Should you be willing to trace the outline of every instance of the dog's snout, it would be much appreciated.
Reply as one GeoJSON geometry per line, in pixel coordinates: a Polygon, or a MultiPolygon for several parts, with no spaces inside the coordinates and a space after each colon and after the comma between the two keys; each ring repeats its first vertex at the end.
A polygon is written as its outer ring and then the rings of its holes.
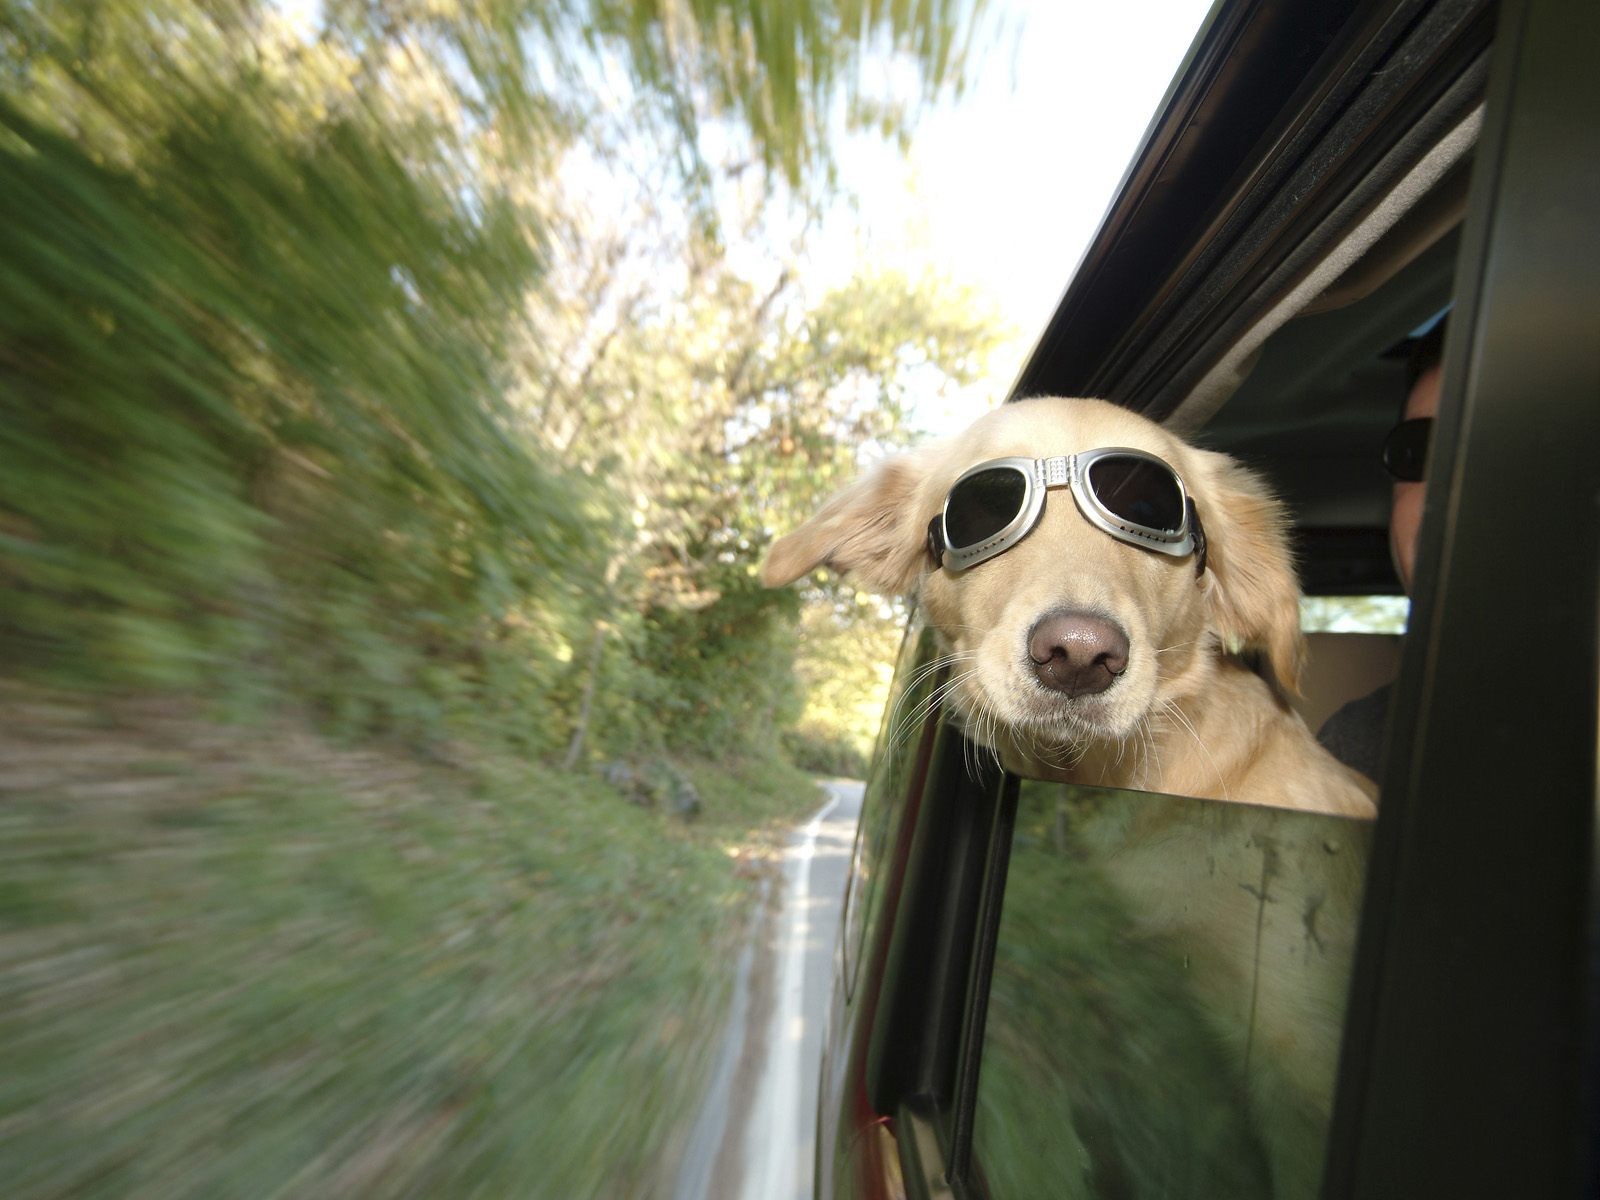
{"type": "Polygon", "coordinates": [[[1127,668],[1129,648],[1127,636],[1119,626],[1103,617],[1083,612],[1058,612],[1046,615],[1035,624],[1029,635],[1028,648],[1035,675],[1044,686],[1072,697],[1104,692],[1127,668]]]}

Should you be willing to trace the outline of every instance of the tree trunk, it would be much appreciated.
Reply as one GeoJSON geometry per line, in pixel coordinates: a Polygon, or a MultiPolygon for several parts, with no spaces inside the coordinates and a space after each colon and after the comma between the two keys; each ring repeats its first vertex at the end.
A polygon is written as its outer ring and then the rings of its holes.
{"type": "MultiPolygon", "coordinates": [[[[604,616],[599,616],[595,621],[578,718],[568,747],[562,761],[562,767],[569,770],[576,766],[584,748],[598,679],[604,644],[609,632],[608,624],[604,616]]],[[[602,612],[613,612],[614,591],[624,560],[624,553],[616,553],[608,560],[604,576],[604,594],[607,598],[602,612]]]]}
{"type": "Polygon", "coordinates": [[[562,762],[563,769],[570,770],[576,765],[582,753],[589,723],[607,629],[605,621],[596,621],[590,651],[586,677],[577,722],[562,762]]]}

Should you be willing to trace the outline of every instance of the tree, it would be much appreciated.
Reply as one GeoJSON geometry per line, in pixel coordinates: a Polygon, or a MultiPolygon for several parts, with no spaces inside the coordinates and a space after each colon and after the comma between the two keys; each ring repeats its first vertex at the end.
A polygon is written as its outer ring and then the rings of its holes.
{"type": "MultiPolygon", "coordinates": [[[[654,676],[647,712],[614,713],[602,724],[631,731],[659,727],[666,713],[678,743],[720,748],[761,744],[800,711],[790,672],[792,597],[763,591],[755,575],[770,532],[796,525],[869,457],[904,442],[903,415],[912,397],[975,379],[995,334],[994,322],[970,294],[945,282],[871,269],[822,295],[809,293],[802,249],[775,262],[748,250],[771,235],[771,204],[761,189],[739,191],[736,166],[717,175],[725,200],[715,236],[688,218],[668,165],[651,162],[638,142],[633,153],[609,156],[630,173],[601,175],[613,199],[614,223],[600,227],[591,207],[549,208],[555,250],[545,284],[536,295],[519,403],[559,455],[612,488],[628,529],[607,571],[608,597],[575,661],[585,702],[567,747],[573,763],[584,749],[608,641],[620,641],[628,677],[654,676]],[[631,185],[632,203],[616,206],[615,195],[631,185]]],[[[859,636],[865,614],[846,588],[835,615],[855,614],[838,635],[859,636]]],[[[631,695],[625,680],[600,690],[615,704],[631,695]]]]}
{"type": "Polygon", "coordinates": [[[903,130],[916,98],[874,96],[856,82],[870,53],[912,61],[920,96],[959,86],[985,3],[776,2],[328,3],[315,24],[296,25],[279,5],[241,0],[206,6],[4,0],[0,25],[0,502],[1,635],[14,670],[98,685],[199,687],[256,703],[308,699],[355,731],[398,730],[431,745],[463,723],[489,724],[535,750],[567,745],[604,672],[596,648],[615,635],[646,662],[601,699],[658,733],[669,716],[713,746],[705,719],[731,662],[764,722],[786,710],[788,626],[751,574],[768,529],[849,468],[856,447],[892,440],[907,387],[971,369],[982,325],[908,279],[862,279],[831,298],[806,295],[797,272],[734,266],[733,246],[759,242],[827,188],[826,139],[838,123],[876,113],[887,131],[903,130]],[[655,207],[636,228],[594,229],[574,204],[574,163],[630,163],[639,149],[655,207]]]}

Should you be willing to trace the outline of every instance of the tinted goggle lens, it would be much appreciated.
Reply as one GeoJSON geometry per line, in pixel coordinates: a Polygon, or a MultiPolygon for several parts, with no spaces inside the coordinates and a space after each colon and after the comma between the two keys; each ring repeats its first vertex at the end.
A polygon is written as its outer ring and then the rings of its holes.
{"type": "MultiPolygon", "coordinates": [[[[1095,458],[1088,467],[1085,484],[1097,503],[1116,521],[1175,536],[1185,528],[1184,492],[1175,473],[1165,464],[1134,455],[1111,454],[1095,458]]],[[[975,547],[996,537],[1024,511],[1028,501],[1029,477],[1016,467],[1002,466],[978,471],[957,482],[949,493],[944,514],[944,534],[948,547],[959,550],[975,547]]]]}
{"type": "Polygon", "coordinates": [[[1088,468],[1086,479],[1090,493],[1110,514],[1118,519],[1147,529],[1174,534],[1182,530],[1185,516],[1184,494],[1176,475],[1164,464],[1128,455],[1107,455],[1094,460],[1088,468]]]}
{"type": "Polygon", "coordinates": [[[1009,467],[996,467],[974,473],[958,482],[949,493],[945,510],[945,534],[950,548],[961,549],[977,545],[997,535],[1022,512],[1026,501],[1029,483],[1022,471],[1009,467]]]}
{"type": "Polygon", "coordinates": [[[1433,417],[1422,417],[1402,421],[1393,428],[1385,439],[1382,451],[1382,462],[1388,473],[1397,481],[1418,482],[1424,479],[1427,454],[1433,426],[1433,417]]]}

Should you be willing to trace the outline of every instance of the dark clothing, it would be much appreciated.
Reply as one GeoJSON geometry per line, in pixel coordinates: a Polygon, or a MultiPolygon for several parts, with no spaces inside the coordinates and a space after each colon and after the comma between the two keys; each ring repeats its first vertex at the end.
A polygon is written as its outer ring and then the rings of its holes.
{"type": "Polygon", "coordinates": [[[1376,782],[1381,764],[1387,713],[1393,684],[1385,684],[1366,696],[1346,703],[1324,722],[1317,736],[1322,745],[1343,763],[1376,782]]]}

